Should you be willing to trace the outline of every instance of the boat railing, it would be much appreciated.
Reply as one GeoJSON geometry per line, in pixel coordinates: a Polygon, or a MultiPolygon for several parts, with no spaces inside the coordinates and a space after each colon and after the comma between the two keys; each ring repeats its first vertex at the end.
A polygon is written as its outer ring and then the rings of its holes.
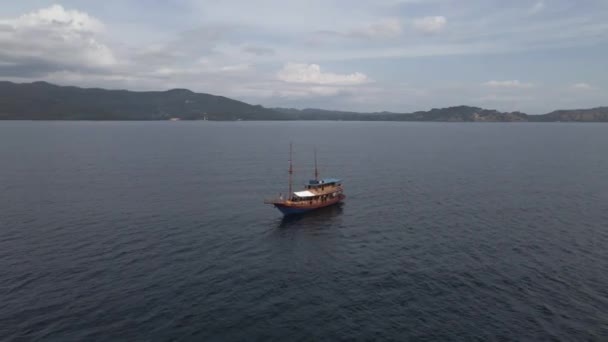
{"type": "Polygon", "coordinates": [[[287,200],[283,198],[278,196],[278,197],[264,199],[264,203],[267,204],[285,203],[287,200]]]}
{"type": "Polygon", "coordinates": [[[319,192],[318,195],[324,195],[333,193],[338,191],[342,191],[343,189],[341,185],[337,186],[329,186],[324,189],[317,188],[315,189],[308,189],[311,190],[315,193],[319,192]]]}
{"type": "MultiPolygon", "coordinates": [[[[287,204],[312,202],[316,203],[321,202],[327,201],[319,198],[313,198],[315,197],[307,198],[287,198],[281,195],[271,198],[264,199],[264,204],[287,204]]],[[[318,193],[316,191],[314,192],[316,196],[324,196],[332,194],[337,192],[341,194],[343,190],[342,185],[336,186],[325,189],[318,193]]]]}

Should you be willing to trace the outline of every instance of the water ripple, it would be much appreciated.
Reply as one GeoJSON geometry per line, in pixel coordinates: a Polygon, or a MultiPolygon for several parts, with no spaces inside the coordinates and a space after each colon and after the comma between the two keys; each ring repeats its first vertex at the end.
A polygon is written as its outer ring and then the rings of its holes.
{"type": "Polygon", "coordinates": [[[608,205],[608,158],[604,146],[608,146],[608,136],[603,125],[510,125],[305,123],[315,134],[314,144],[322,148],[320,155],[323,175],[344,177],[348,196],[346,204],[283,220],[275,209],[260,203],[265,196],[284,191],[285,144],[295,141],[298,183],[307,178],[309,159],[303,154],[314,146],[309,133],[296,123],[185,123],[179,126],[162,123],[13,123],[0,138],[2,212],[0,223],[0,340],[438,340],[603,340],[608,334],[608,205]],[[23,141],[20,155],[5,148],[23,141]]]}

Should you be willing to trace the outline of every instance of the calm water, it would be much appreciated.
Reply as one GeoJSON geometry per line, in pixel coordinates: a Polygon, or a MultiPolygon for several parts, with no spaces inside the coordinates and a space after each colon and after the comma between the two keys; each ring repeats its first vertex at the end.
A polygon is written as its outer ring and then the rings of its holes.
{"type": "Polygon", "coordinates": [[[608,340],[608,124],[455,124],[431,123],[265,122],[0,122],[0,340],[81,340],[272,340],[411,339],[433,341],[462,340],[608,340]],[[288,142],[294,141],[296,178],[301,185],[312,173],[312,148],[317,145],[322,176],[343,177],[347,196],[345,205],[291,220],[282,220],[279,211],[262,203],[263,198],[285,192],[288,142]]]}

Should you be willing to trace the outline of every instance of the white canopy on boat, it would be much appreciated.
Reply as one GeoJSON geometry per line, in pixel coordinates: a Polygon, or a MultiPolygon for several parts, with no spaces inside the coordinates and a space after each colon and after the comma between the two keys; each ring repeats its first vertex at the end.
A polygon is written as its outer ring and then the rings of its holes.
{"type": "Polygon", "coordinates": [[[299,197],[312,197],[317,196],[317,195],[307,190],[305,191],[294,192],[295,195],[299,197]]]}

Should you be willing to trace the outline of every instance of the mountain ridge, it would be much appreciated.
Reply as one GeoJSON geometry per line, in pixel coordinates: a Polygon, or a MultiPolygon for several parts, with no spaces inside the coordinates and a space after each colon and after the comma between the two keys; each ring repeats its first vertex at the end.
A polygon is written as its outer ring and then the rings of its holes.
{"type": "Polygon", "coordinates": [[[520,112],[504,112],[472,106],[454,106],[407,113],[387,112],[360,112],[318,109],[312,108],[301,109],[287,108],[267,108],[260,105],[253,105],[226,97],[204,93],[196,93],[187,89],[177,88],[164,91],[134,91],[119,89],[85,88],[70,86],[61,86],[43,81],[28,83],[15,83],[7,81],[0,81],[0,120],[167,120],[171,119],[192,120],[219,120],[223,121],[246,120],[337,120],[360,121],[425,121],[450,122],[608,122],[608,107],[598,107],[586,109],[558,110],[539,115],[531,115],[520,112]]]}

